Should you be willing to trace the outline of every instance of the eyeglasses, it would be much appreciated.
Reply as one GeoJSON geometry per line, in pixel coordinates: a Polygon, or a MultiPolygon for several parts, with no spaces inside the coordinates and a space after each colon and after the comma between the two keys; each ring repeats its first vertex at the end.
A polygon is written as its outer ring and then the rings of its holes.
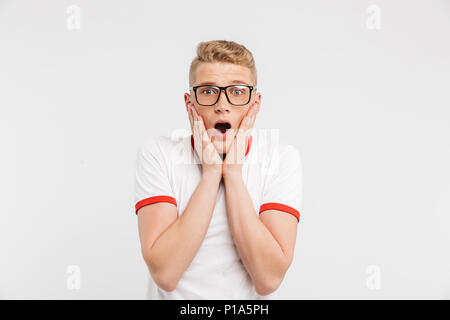
{"type": "Polygon", "coordinates": [[[257,87],[245,85],[231,85],[223,87],[210,85],[202,85],[198,86],[190,87],[190,89],[194,91],[196,100],[199,105],[206,106],[210,106],[214,105],[218,102],[222,89],[225,93],[226,97],[228,101],[231,105],[240,106],[247,105],[250,101],[251,95],[254,89],[255,91],[257,87]]]}

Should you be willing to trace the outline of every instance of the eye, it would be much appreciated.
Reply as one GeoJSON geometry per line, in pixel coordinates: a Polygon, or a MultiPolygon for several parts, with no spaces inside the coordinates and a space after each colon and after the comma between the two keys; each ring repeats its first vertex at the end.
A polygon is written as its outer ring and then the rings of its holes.
{"type": "Polygon", "coordinates": [[[202,89],[201,87],[200,94],[205,95],[212,95],[217,94],[217,89],[216,89],[213,87],[203,87],[202,89]]]}
{"type": "Polygon", "coordinates": [[[246,94],[246,89],[248,88],[242,87],[244,88],[238,87],[232,87],[230,91],[231,91],[231,94],[236,96],[246,94]]]}

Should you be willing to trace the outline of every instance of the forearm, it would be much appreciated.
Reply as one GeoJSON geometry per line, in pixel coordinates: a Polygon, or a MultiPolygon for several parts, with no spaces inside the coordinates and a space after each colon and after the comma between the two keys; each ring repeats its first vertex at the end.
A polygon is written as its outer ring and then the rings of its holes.
{"type": "Polygon", "coordinates": [[[256,290],[267,294],[276,289],[281,282],[287,269],[287,259],[279,244],[259,218],[256,212],[251,198],[245,185],[241,175],[224,176],[228,220],[232,235],[239,254],[243,262],[254,283],[256,290]]]}
{"type": "Polygon", "coordinates": [[[168,287],[174,289],[185,271],[189,266],[197,253],[207,232],[215,205],[221,177],[217,177],[212,175],[203,175],[199,184],[193,193],[190,200],[183,213],[155,242],[151,250],[151,268],[166,284],[169,283],[168,287]]]}

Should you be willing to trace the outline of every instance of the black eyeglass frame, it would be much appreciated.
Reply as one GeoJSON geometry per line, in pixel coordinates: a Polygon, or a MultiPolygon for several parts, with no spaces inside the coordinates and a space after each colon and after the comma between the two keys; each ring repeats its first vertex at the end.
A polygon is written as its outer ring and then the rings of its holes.
{"type": "Polygon", "coordinates": [[[252,95],[253,91],[257,89],[257,87],[256,86],[252,86],[239,84],[232,84],[234,85],[229,85],[224,87],[213,85],[203,85],[190,87],[190,89],[194,91],[195,97],[196,100],[199,105],[204,106],[212,106],[216,104],[220,98],[220,97],[222,90],[225,92],[225,95],[228,101],[231,105],[238,106],[242,106],[246,105],[250,102],[252,95]],[[243,104],[235,104],[231,102],[228,96],[227,90],[226,89],[230,87],[247,87],[250,91],[249,98],[247,102],[243,104]],[[197,89],[202,87],[211,87],[216,88],[220,90],[217,99],[213,104],[209,104],[205,105],[206,104],[200,104],[197,97],[197,89]]]}

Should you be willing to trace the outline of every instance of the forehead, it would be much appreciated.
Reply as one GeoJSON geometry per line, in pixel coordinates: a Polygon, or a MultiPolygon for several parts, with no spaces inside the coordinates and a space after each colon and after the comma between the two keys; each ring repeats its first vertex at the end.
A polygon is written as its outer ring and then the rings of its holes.
{"type": "Polygon", "coordinates": [[[236,83],[240,83],[244,84],[253,85],[252,75],[249,68],[242,66],[234,64],[229,63],[213,62],[215,63],[202,63],[197,67],[195,79],[195,85],[206,84],[213,84],[221,86],[225,86],[229,84],[236,83]]]}

